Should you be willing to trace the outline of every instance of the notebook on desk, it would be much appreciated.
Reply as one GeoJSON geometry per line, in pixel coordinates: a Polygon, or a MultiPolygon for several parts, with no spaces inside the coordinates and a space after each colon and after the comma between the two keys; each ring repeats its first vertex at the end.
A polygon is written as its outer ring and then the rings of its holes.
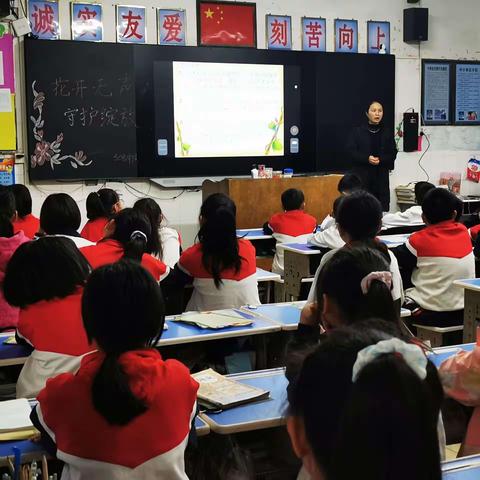
{"type": "Polygon", "coordinates": [[[234,310],[219,310],[212,312],[186,312],[180,315],[174,317],[173,321],[177,321],[191,324],[203,329],[220,329],[230,327],[248,326],[252,324],[253,320],[250,318],[246,318],[245,316],[234,310]]]}
{"type": "Polygon", "coordinates": [[[216,372],[212,369],[208,369],[191,375],[200,385],[197,395],[200,404],[209,409],[225,409],[251,402],[265,399],[269,397],[269,391],[254,387],[235,381],[216,372]]]}
{"type": "Polygon", "coordinates": [[[27,399],[23,398],[21,399],[10,400],[0,402],[0,441],[17,440],[25,439],[29,438],[37,432],[30,419],[30,414],[32,409],[30,404],[27,399]]]}

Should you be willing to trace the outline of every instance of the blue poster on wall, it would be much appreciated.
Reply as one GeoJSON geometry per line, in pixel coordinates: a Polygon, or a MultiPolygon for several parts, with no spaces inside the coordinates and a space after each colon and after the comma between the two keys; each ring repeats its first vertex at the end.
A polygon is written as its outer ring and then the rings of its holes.
{"type": "Polygon", "coordinates": [[[313,51],[326,52],[326,19],[322,18],[302,17],[302,49],[306,51],[313,51]]]}
{"type": "Polygon", "coordinates": [[[390,23],[388,22],[369,21],[367,24],[367,42],[368,47],[367,49],[367,53],[372,54],[390,54],[390,23]]]}
{"type": "Polygon", "coordinates": [[[266,15],[266,24],[267,46],[268,49],[283,50],[292,50],[291,16],[290,16],[266,15]]]}
{"type": "Polygon", "coordinates": [[[71,3],[71,19],[72,39],[78,41],[103,41],[103,36],[102,5],[98,4],[82,3],[71,3]]]}
{"type": "Polygon", "coordinates": [[[159,9],[158,12],[158,43],[161,45],[175,45],[184,46],[186,43],[186,31],[185,10],[159,9]]]}
{"type": "Polygon", "coordinates": [[[143,7],[134,7],[117,5],[117,42],[121,43],[146,44],[146,9],[143,7]]]}
{"type": "Polygon", "coordinates": [[[456,90],[455,113],[455,123],[459,123],[464,125],[475,124],[480,124],[480,64],[456,64],[456,90]]]}
{"type": "Polygon", "coordinates": [[[423,119],[426,124],[448,124],[450,116],[450,67],[449,63],[431,62],[433,63],[425,62],[423,66],[423,119]]]}
{"type": "Polygon", "coordinates": [[[28,5],[28,11],[32,34],[40,39],[51,40],[56,40],[60,38],[59,9],[58,1],[43,1],[29,0],[28,5]]]}
{"type": "Polygon", "coordinates": [[[335,52],[346,53],[358,53],[358,22],[355,20],[335,19],[335,52]]]}

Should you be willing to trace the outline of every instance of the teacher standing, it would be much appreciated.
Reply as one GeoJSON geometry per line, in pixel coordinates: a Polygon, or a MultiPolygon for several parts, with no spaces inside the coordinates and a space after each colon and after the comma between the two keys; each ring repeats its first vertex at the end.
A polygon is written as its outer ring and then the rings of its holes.
{"type": "Polygon", "coordinates": [[[368,121],[363,125],[355,128],[350,137],[347,148],[353,164],[352,170],[361,180],[365,189],[371,193],[381,202],[383,211],[389,211],[390,199],[389,172],[394,169],[394,164],[397,153],[393,132],[382,123],[384,113],[382,103],[373,100],[368,107],[366,114],[368,121]]]}

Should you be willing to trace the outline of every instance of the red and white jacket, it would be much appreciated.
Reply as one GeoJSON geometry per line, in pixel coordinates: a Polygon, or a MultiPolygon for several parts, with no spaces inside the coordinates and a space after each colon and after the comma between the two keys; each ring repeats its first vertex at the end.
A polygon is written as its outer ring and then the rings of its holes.
{"type": "Polygon", "coordinates": [[[306,242],[311,238],[317,227],[317,223],[316,218],[306,213],[304,210],[292,210],[281,213],[273,214],[268,223],[268,227],[272,230],[272,235],[276,241],[276,252],[272,266],[272,272],[283,274],[284,270],[284,250],[281,244],[296,242],[306,242]]]}
{"type": "Polygon", "coordinates": [[[28,238],[33,239],[38,231],[40,230],[40,222],[38,218],[31,214],[28,214],[22,218],[18,217],[13,223],[14,231],[16,233],[22,231],[28,238]]]}
{"type": "Polygon", "coordinates": [[[475,242],[477,238],[480,231],[480,224],[474,226],[469,229],[469,233],[473,242],[475,242]]]}
{"type": "Polygon", "coordinates": [[[79,289],[76,293],[61,299],[55,299],[47,301],[41,301],[20,310],[19,321],[17,327],[17,337],[32,346],[34,350],[24,365],[17,382],[17,397],[35,397],[45,385],[47,379],[65,372],[75,372],[80,366],[81,356],[97,348],[88,342],[81,315],[81,299],[83,290],[79,289]]]}
{"type": "Polygon", "coordinates": [[[248,240],[239,239],[238,243],[241,260],[240,270],[236,273],[232,267],[221,272],[222,283],[217,290],[212,275],[204,267],[202,261],[202,247],[200,243],[189,248],[182,253],[178,265],[181,271],[193,278],[194,290],[187,306],[187,311],[203,311],[239,307],[243,305],[260,305],[256,275],[256,250],[248,240]]]}
{"type": "MultiPolygon", "coordinates": [[[[107,264],[114,263],[122,259],[124,253],[124,249],[121,243],[116,240],[110,239],[105,239],[94,245],[82,248],[80,250],[94,269],[107,264]]],[[[169,274],[169,268],[161,261],[148,254],[143,254],[141,264],[147,271],[149,271],[157,282],[162,280],[169,274]]]]}
{"type": "Polygon", "coordinates": [[[413,233],[404,245],[412,255],[416,257],[416,267],[413,271],[411,279],[414,287],[406,290],[405,295],[413,300],[421,307],[427,310],[438,311],[452,311],[464,309],[464,293],[462,288],[452,285],[454,281],[460,279],[475,278],[475,262],[472,250],[472,244],[466,226],[452,221],[446,221],[437,224],[428,226],[423,230],[413,233]]]}
{"type": "Polygon", "coordinates": [[[100,217],[94,220],[89,220],[84,226],[81,232],[81,236],[86,239],[90,241],[95,243],[99,241],[104,238],[104,229],[108,222],[108,218],[104,217],[100,217]]]}
{"type": "Polygon", "coordinates": [[[196,396],[198,385],[184,365],[175,360],[162,360],[159,352],[153,349],[145,349],[126,352],[119,357],[119,361],[129,380],[132,393],[146,404],[148,410],[123,426],[112,425],[94,408],[91,393],[93,380],[104,358],[104,353],[95,352],[83,358],[80,368],[76,374],[64,374],[48,381],[46,386],[38,396],[38,404],[33,416],[34,424],[53,441],[57,449],[57,457],[65,463],[61,480],[137,480],[151,479],[188,480],[184,467],[184,454],[189,435],[191,424],[196,412],[196,396]]]}

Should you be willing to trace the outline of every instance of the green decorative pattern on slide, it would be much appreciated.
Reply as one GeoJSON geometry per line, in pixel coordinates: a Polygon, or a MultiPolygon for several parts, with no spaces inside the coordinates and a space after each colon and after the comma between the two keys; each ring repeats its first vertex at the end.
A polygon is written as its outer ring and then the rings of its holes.
{"type": "Polygon", "coordinates": [[[191,146],[190,144],[184,143],[182,135],[182,132],[180,122],[177,121],[176,123],[177,135],[176,139],[180,146],[182,156],[188,156],[191,146]]]}
{"type": "Polygon", "coordinates": [[[280,115],[268,124],[268,128],[273,131],[273,135],[269,143],[265,148],[265,155],[269,155],[272,151],[274,152],[278,152],[283,150],[283,145],[282,141],[278,138],[278,134],[280,129],[284,122],[283,106],[280,111],[280,115]]]}

